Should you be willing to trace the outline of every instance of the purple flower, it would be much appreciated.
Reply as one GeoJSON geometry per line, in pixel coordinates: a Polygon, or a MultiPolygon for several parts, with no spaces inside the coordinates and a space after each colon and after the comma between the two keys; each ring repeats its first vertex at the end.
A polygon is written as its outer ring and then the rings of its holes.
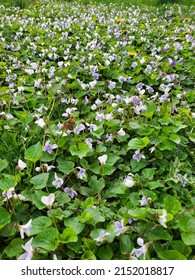
{"type": "MultiPolygon", "coordinates": [[[[148,200],[147,200],[146,196],[142,196],[142,198],[143,199],[139,200],[141,206],[146,206],[148,204],[148,200]]],[[[150,199],[151,201],[151,198],[150,199]]]]}
{"type": "Polygon", "coordinates": [[[105,117],[103,113],[96,113],[96,120],[100,121],[104,121],[103,120],[105,117]]]}
{"type": "Polygon", "coordinates": [[[133,67],[131,68],[133,68],[137,67],[138,63],[137,62],[133,62],[131,66],[133,67]]]}
{"type": "Polygon", "coordinates": [[[140,82],[140,83],[137,84],[136,87],[139,91],[140,90],[143,88],[144,84],[140,82]]]}
{"type": "Polygon", "coordinates": [[[80,179],[83,179],[83,177],[86,177],[86,170],[85,169],[81,167],[77,167],[78,170],[79,168],[79,170],[78,174],[77,174],[80,179]]]}
{"type": "Polygon", "coordinates": [[[123,233],[127,230],[127,227],[124,227],[124,219],[122,219],[120,223],[119,221],[114,222],[114,224],[116,227],[115,231],[117,234],[116,235],[118,236],[123,233]]]}
{"type": "Polygon", "coordinates": [[[87,138],[85,141],[85,143],[90,147],[88,148],[92,148],[92,138],[87,138]]]}
{"type": "Polygon", "coordinates": [[[73,197],[74,199],[75,195],[77,195],[77,192],[75,191],[71,188],[71,189],[68,187],[67,186],[64,190],[64,192],[67,192],[72,199],[73,197]]]}
{"type": "Polygon", "coordinates": [[[50,142],[49,144],[50,140],[49,142],[48,140],[43,148],[43,151],[47,151],[50,155],[52,152],[52,150],[57,148],[59,147],[55,144],[50,145],[50,142]]]}
{"type": "Polygon", "coordinates": [[[77,134],[81,134],[79,133],[85,129],[85,125],[84,124],[80,124],[74,128],[74,133],[77,134]]]}
{"type": "Polygon", "coordinates": [[[128,224],[132,224],[133,223],[133,219],[129,218],[128,220],[128,224]]]}
{"type": "Polygon", "coordinates": [[[139,105],[138,104],[135,108],[135,112],[138,116],[140,113],[140,111],[146,110],[146,106],[142,104],[144,103],[140,102],[139,105]]]}
{"type": "Polygon", "coordinates": [[[152,70],[152,67],[149,65],[148,64],[145,70],[145,73],[149,74],[152,70]]]}
{"type": "Polygon", "coordinates": [[[166,44],[163,50],[166,52],[169,48],[170,48],[168,44],[166,44]]]}
{"type": "Polygon", "coordinates": [[[128,79],[122,76],[118,76],[120,77],[118,79],[120,83],[123,83],[128,79]]]}
{"type": "Polygon", "coordinates": [[[116,98],[116,102],[120,104],[123,102],[123,98],[121,96],[117,95],[116,98]]]}
{"type": "Polygon", "coordinates": [[[137,240],[137,244],[142,247],[138,248],[140,249],[133,249],[132,253],[131,254],[132,256],[138,258],[142,255],[143,255],[145,261],[147,249],[147,247],[144,243],[144,240],[142,238],[138,238],[137,240]]]}
{"type": "Polygon", "coordinates": [[[180,175],[179,178],[180,176],[180,181],[183,187],[184,186],[185,186],[188,181],[187,176],[187,174],[186,174],[183,176],[179,174],[180,175]]]}
{"type": "Polygon", "coordinates": [[[106,134],[106,141],[104,142],[110,142],[108,141],[112,142],[113,140],[113,135],[111,134],[106,134]]]}
{"type": "Polygon", "coordinates": [[[141,151],[139,150],[137,150],[133,156],[133,160],[134,159],[138,162],[143,158],[145,158],[145,156],[139,152],[141,151]]]}
{"type": "Polygon", "coordinates": [[[109,81],[108,89],[109,88],[111,90],[115,88],[116,84],[116,82],[109,81]]]}
{"type": "Polygon", "coordinates": [[[63,185],[64,181],[60,178],[58,177],[56,173],[55,174],[55,179],[52,183],[53,186],[56,186],[56,188],[59,188],[63,185]]]}
{"type": "Polygon", "coordinates": [[[140,100],[137,96],[133,96],[130,98],[130,102],[134,103],[132,104],[137,104],[140,100]]]}
{"type": "Polygon", "coordinates": [[[95,241],[99,243],[104,241],[106,237],[107,236],[111,234],[103,230],[98,234],[100,235],[96,238],[94,238],[94,242],[95,241]]]}

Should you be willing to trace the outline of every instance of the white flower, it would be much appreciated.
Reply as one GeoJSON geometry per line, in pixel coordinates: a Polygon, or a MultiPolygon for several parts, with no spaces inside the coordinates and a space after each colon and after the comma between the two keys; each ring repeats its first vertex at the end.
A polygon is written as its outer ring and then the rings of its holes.
{"type": "Polygon", "coordinates": [[[22,170],[26,168],[26,164],[20,159],[18,161],[18,167],[21,171],[22,170]]]}
{"type": "Polygon", "coordinates": [[[134,179],[134,175],[130,173],[124,178],[123,184],[124,182],[125,186],[130,187],[132,187],[135,183],[134,179]]]}
{"type": "Polygon", "coordinates": [[[91,107],[92,110],[96,110],[97,107],[96,104],[93,104],[91,107]]]}
{"type": "Polygon", "coordinates": [[[30,219],[28,223],[22,226],[23,225],[19,225],[20,235],[21,235],[21,239],[24,239],[24,234],[25,234],[29,235],[30,233],[30,229],[32,226],[32,219],[30,219]]]}
{"type": "Polygon", "coordinates": [[[92,138],[87,138],[85,141],[85,143],[89,146],[87,147],[92,148],[92,138]]]}
{"type": "Polygon", "coordinates": [[[111,112],[110,114],[106,114],[105,117],[106,120],[112,120],[113,118],[113,114],[111,112]]]}
{"type": "Polygon", "coordinates": [[[25,245],[22,245],[22,248],[27,252],[23,254],[17,259],[20,260],[31,260],[33,255],[32,243],[33,239],[32,237],[25,245]]]}
{"type": "Polygon", "coordinates": [[[9,199],[13,197],[12,196],[16,193],[14,191],[14,187],[12,187],[6,191],[4,191],[2,192],[3,198],[4,196],[3,202],[5,202],[9,199]]]}
{"type": "Polygon", "coordinates": [[[107,160],[108,157],[105,153],[105,155],[98,157],[98,159],[103,167],[103,165],[104,165],[107,160]]]}
{"type": "Polygon", "coordinates": [[[137,240],[137,244],[141,247],[138,249],[136,249],[134,248],[131,254],[132,257],[135,257],[135,259],[139,258],[142,254],[143,256],[145,261],[147,249],[148,245],[148,243],[146,244],[144,244],[144,240],[142,238],[138,238],[137,240]]]}
{"type": "Polygon", "coordinates": [[[94,88],[97,82],[96,80],[89,82],[90,87],[94,88]]]}
{"type": "Polygon", "coordinates": [[[159,217],[158,221],[163,227],[167,228],[166,223],[165,225],[167,213],[166,210],[163,209],[163,214],[160,216],[159,217]]]}
{"type": "Polygon", "coordinates": [[[58,177],[56,173],[55,174],[55,179],[52,183],[53,186],[56,186],[56,188],[59,188],[63,185],[64,181],[60,178],[58,177]]]}
{"type": "Polygon", "coordinates": [[[52,193],[48,196],[42,196],[41,199],[42,203],[49,207],[51,207],[55,199],[55,194],[52,193]]]}
{"type": "Polygon", "coordinates": [[[122,127],[118,132],[118,135],[123,136],[126,134],[124,130],[123,129],[122,127]]]}
{"type": "Polygon", "coordinates": [[[42,128],[45,126],[45,121],[41,118],[40,118],[36,121],[35,122],[36,124],[42,128]]]}

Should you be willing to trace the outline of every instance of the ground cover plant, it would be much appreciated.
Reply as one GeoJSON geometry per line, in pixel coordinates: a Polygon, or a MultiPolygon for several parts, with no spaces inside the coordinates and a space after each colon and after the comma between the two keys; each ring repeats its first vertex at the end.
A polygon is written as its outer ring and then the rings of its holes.
{"type": "Polygon", "coordinates": [[[113,259],[182,260],[195,258],[195,133],[194,129],[195,118],[194,62],[195,58],[194,9],[178,5],[158,7],[133,6],[123,9],[113,5],[42,1],[36,3],[28,9],[1,6],[0,59],[0,216],[0,259],[20,259],[113,259]]]}

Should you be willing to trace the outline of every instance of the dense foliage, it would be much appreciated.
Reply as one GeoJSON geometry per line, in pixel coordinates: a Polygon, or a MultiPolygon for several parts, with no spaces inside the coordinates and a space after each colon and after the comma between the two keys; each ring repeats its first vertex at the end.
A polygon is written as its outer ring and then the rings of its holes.
{"type": "Polygon", "coordinates": [[[195,113],[194,67],[195,59],[194,9],[179,6],[156,8],[149,8],[132,6],[124,10],[112,5],[88,5],[73,3],[53,3],[44,1],[44,5],[36,4],[29,9],[22,10],[18,8],[1,6],[0,58],[0,249],[0,259],[168,259],[195,259],[195,250],[195,113]]]}

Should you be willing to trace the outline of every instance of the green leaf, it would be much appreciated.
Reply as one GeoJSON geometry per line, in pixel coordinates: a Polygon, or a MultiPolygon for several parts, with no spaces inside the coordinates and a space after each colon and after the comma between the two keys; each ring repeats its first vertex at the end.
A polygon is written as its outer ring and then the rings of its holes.
{"type": "Polygon", "coordinates": [[[84,223],[94,218],[94,214],[89,212],[86,210],[85,211],[84,210],[80,216],[78,216],[79,221],[82,223],[84,223]]]}
{"type": "Polygon", "coordinates": [[[142,170],[142,172],[143,176],[147,179],[152,179],[154,174],[155,174],[155,172],[156,168],[146,168],[142,170]]]}
{"type": "Polygon", "coordinates": [[[59,157],[57,160],[58,166],[57,165],[58,170],[62,172],[67,175],[69,175],[72,171],[73,173],[74,169],[75,163],[73,161],[67,160],[63,157],[59,157]]]}
{"type": "Polygon", "coordinates": [[[135,121],[131,121],[133,122],[129,122],[130,129],[131,128],[137,130],[143,127],[137,122],[135,121]]]}
{"type": "Polygon", "coordinates": [[[103,174],[105,175],[109,175],[113,174],[116,169],[116,167],[109,165],[106,163],[103,168],[103,174]]]}
{"type": "Polygon", "coordinates": [[[77,217],[72,217],[66,220],[64,220],[64,225],[67,227],[71,227],[69,228],[75,229],[73,230],[77,233],[75,234],[80,234],[83,230],[85,226],[85,225],[80,223],[77,217]]]}
{"type": "Polygon", "coordinates": [[[35,163],[41,158],[42,154],[42,146],[40,142],[36,143],[38,144],[33,145],[26,150],[25,153],[25,159],[31,161],[35,163]]]}
{"type": "Polygon", "coordinates": [[[173,215],[177,214],[179,211],[180,210],[182,209],[180,202],[174,197],[170,195],[167,195],[164,201],[164,206],[168,213],[169,213],[173,215]]]}
{"type": "Polygon", "coordinates": [[[154,102],[150,101],[147,103],[147,109],[143,111],[142,112],[141,114],[148,118],[152,118],[152,117],[154,114],[156,110],[156,104],[155,106],[154,102]]]}
{"type": "Polygon", "coordinates": [[[11,216],[8,211],[4,209],[4,208],[0,206],[0,230],[6,225],[10,223],[11,219],[11,216]]]}
{"type": "Polygon", "coordinates": [[[194,143],[195,143],[195,133],[190,133],[189,135],[189,139],[194,143]]]}
{"type": "MultiPolygon", "coordinates": [[[[185,224],[183,224],[183,231],[193,233],[195,233],[195,217],[189,217],[191,218],[187,218],[185,221],[185,224]]],[[[180,226],[180,223],[179,224],[180,226]]]]}
{"type": "Polygon", "coordinates": [[[1,160],[3,159],[0,159],[0,172],[8,166],[8,161],[5,159],[1,160]]]}
{"type": "Polygon", "coordinates": [[[95,195],[101,192],[101,191],[105,186],[105,180],[102,178],[101,178],[98,180],[96,175],[94,175],[89,178],[89,182],[88,182],[90,190],[92,191],[93,195],[95,195]]]}
{"type": "Polygon", "coordinates": [[[178,144],[180,144],[181,140],[181,138],[176,134],[170,134],[169,139],[175,143],[178,144]]]}
{"type": "Polygon", "coordinates": [[[178,223],[179,228],[183,231],[189,231],[185,229],[189,228],[188,227],[189,222],[192,217],[190,214],[191,213],[184,213],[184,214],[179,216],[178,223]]]}
{"type": "Polygon", "coordinates": [[[60,243],[64,243],[62,244],[73,242],[77,242],[78,238],[76,231],[72,228],[71,227],[67,227],[66,230],[65,228],[62,234],[61,233],[59,239],[60,243]]]}
{"type": "Polygon", "coordinates": [[[187,257],[188,256],[191,254],[192,250],[190,247],[185,244],[184,244],[182,240],[172,240],[171,243],[171,245],[173,249],[178,251],[187,257]]]}
{"type": "Polygon", "coordinates": [[[137,209],[132,209],[128,210],[128,214],[130,218],[137,219],[141,219],[145,220],[146,216],[148,211],[147,208],[135,208],[137,209]]]}
{"type": "Polygon", "coordinates": [[[90,149],[88,145],[84,143],[79,143],[78,146],[74,145],[71,145],[69,150],[71,154],[72,155],[74,156],[75,155],[79,157],[81,159],[87,155],[90,150],[90,149]]]}
{"type": "Polygon", "coordinates": [[[131,171],[134,173],[137,172],[142,169],[146,166],[148,165],[148,161],[145,159],[143,159],[139,162],[138,162],[134,159],[132,158],[130,161],[131,169],[132,167],[131,171]]]}
{"type": "Polygon", "coordinates": [[[44,162],[50,162],[55,160],[56,156],[56,154],[54,153],[49,154],[49,153],[45,151],[45,153],[44,151],[40,160],[44,162]]]}
{"type": "Polygon", "coordinates": [[[32,122],[33,118],[30,112],[27,111],[23,109],[23,111],[14,111],[14,113],[20,120],[22,124],[26,125],[32,122]]]}
{"type": "Polygon", "coordinates": [[[95,201],[94,197],[90,197],[86,199],[82,204],[82,208],[84,209],[88,207],[92,207],[94,205],[95,201]]]}
{"type": "Polygon", "coordinates": [[[158,148],[161,150],[172,150],[176,148],[174,147],[176,147],[174,142],[168,139],[164,139],[162,143],[158,145],[158,148]]]}
{"type": "Polygon", "coordinates": [[[41,216],[32,220],[32,226],[30,230],[30,236],[37,234],[41,232],[45,229],[52,225],[52,220],[49,218],[45,216],[41,216]]]}
{"type": "Polygon", "coordinates": [[[88,250],[87,251],[86,250],[82,256],[81,255],[81,260],[96,260],[96,256],[95,255],[92,251],[88,250]]]}
{"type": "Polygon", "coordinates": [[[195,245],[195,232],[191,233],[182,233],[181,236],[184,243],[189,246],[194,245],[195,245]]]}
{"type": "Polygon", "coordinates": [[[113,256],[113,252],[111,246],[109,245],[105,245],[107,246],[102,246],[98,249],[97,253],[97,257],[98,256],[100,260],[111,260],[113,256]]]}
{"type": "Polygon", "coordinates": [[[15,177],[10,175],[9,177],[5,178],[0,180],[0,189],[3,190],[7,190],[11,188],[16,186],[17,185],[17,181],[16,181],[15,177]]]}
{"type": "Polygon", "coordinates": [[[34,237],[33,242],[33,246],[35,247],[39,247],[44,249],[48,251],[53,251],[57,248],[58,244],[58,230],[54,228],[50,227],[52,228],[46,229],[45,229],[36,236],[34,237]]]}
{"type": "Polygon", "coordinates": [[[151,181],[153,182],[148,182],[148,184],[149,188],[153,190],[154,189],[159,188],[163,188],[164,186],[161,182],[157,181],[151,181]]]}
{"type": "Polygon", "coordinates": [[[133,149],[138,150],[136,149],[141,149],[145,147],[149,144],[150,141],[148,137],[143,137],[145,138],[135,138],[131,139],[128,143],[128,150],[133,149]]]}
{"type": "Polygon", "coordinates": [[[95,161],[93,164],[89,165],[88,169],[92,172],[98,175],[101,173],[101,167],[98,161],[95,161]]]}
{"type": "Polygon", "coordinates": [[[22,255],[23,250],[22,246],[23,244],[23,240],[19,238],[16,238],[12,240],[8,246],[7,246],[3,252],[10,258],[16,257],[20,255],[21,253],[22,255]]]}
{"type": "Polygon", "coordinates": [[[55,194],[55,201],[57,202],[58,206],[65,206],[63,205],[71,201],[71,199],[68,193],[66,192],[56,191],[55,194]]]}
{"type": "Polygon", "coordinates": [[[171,235],[162,227],[158,227],[154,228],[151,229],[150,227],[149,229],[146,234],[146,235],[150,241],[159,240],[167,240],[167,241],[171,239],[171,235]]]}
{"type": "Polygon", "coordinates": [[[81,187],[83,186],[79,187],[78,192],[82,195],[88,197],[92,196],[93,194],[93,192],[90,188],[86,187],[81,187]]]}
{"type": "Polygon", "coordinates": [[[157,252],[158,257],[162,260],[186,260],[186,257],[178,251],[176,250],[165,250],[167,251],[163,251],[157,252]]]}
{"type": "Polygon", "coordinates": [[[120,158],[120,157],[112,153],[108,153],[107,155],[108,157],[106,161],[106,164],[104,165],[111,165],[111,166],[115,164],[120,158]]]}
{"type": "Polygon", "coordinates": [[[132,241],[128,235],[121,235],[120,237],[119,244],[120,252],[123,254],[131,253],[134,247],[134,245],[132,241]]]}
{"type": "Polygon", "coordinates": [[[31,178],[30,183],[32,183],[35,187],[35,189],[42,189],[46,187],[48,181],[49,175],[49,173],[42,173],[40,174],[35,176],[31,178]]]}

